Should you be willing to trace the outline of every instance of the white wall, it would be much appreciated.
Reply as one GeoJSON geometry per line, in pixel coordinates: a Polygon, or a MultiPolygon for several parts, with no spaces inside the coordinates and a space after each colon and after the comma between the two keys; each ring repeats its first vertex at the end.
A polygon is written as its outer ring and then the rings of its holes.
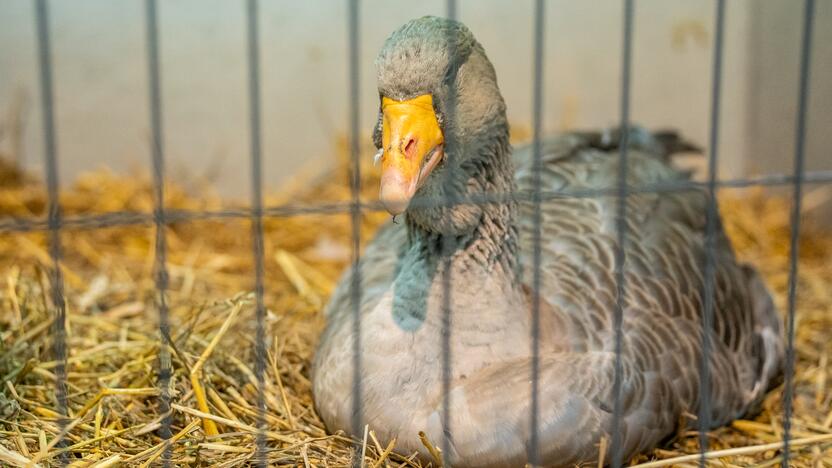
{"type": "MultiPolygon", "coordinates": [[[[750,142],[748,156],[749,164],[770,171],[791,173],[793,169],[800,58],[799,48],[801,39],[799,26],[802,22],[803,11],[788,1],[767,1],[767,7],[753,10],[749,79],[750,93],[754,97],[748,110],[750,142]]],[[[817,1],[808,99],[806,152],[807,156],[807,170],[832,170],[832,0],[817,1]]],[[[832,204],[829,205],[829,218],[832,223],[832,204]]]]}
{"type": "MultiPolygon", "coordinates": [[[[65,182],[80,172],[105,165],[120,170],[149,164],[149,132],[143,1],[137,0],[51,0],[51,22],[60,167],[65,182]]],[[[248,194],[248,120],[244,2],[227,0],[160,0],[165,146],[171,174],[214,173],[224,194],[248,194]]],[[[336,138],[347,129],[346,0],[261,0],[261,19],[265,182],[273,189],[304,164],[332,165],[336,138]]],[[[637,0],[632,95],[632,120],[650,126],[678,128],[697,143],[707,144],[714,3],[709,0],[637,0]]],[[[544,127],[548,130],[609,125],[618,120],[620,92],[621,2],[617,0],[551,0],[547,1],[544,127]]],[[[778,76],[795,74],[800,14],[794,0],[733,0],[728,3],[721,152],[723,176],[737,176],[746,170],[751,152],[760,150],[759,121],[759,100],[770,88],[755,86],[761,65],[754,53],[767,53],[767,63],[782,63],[783,67],[769,66],[768,82],[796,88],[778,76]],[[763,49],[755,46],[763,20],[775,25],[767,39],[785,46],[763,49]],[[759,10],[791,10],[789,15],[759,14],[759,10]]],[[[0,0],[0,123],[5,122],[0,148],[9,151],[15,144],[8,134],[10,116],[23,108],[22,157],[30,167],[39,168],[42,151],[33,0],[0,0]]],[[[459,14],[484,45],[496,67],[514,127],[531,127],[532,4],[530,0],[460,0],[459,14]]],[[[365,0],[361,7],[362,124],[368,139],[377,107],[372,60],[387,35],[408,19],[425,14],[444,14],[445,1],[365,0]]],[[[832,0],[820,0],[816,28],[829,38],[832,0]]],[[[831,60],[815,65],[812,88],[829,89],[831,60]]],[[[830,125],[829,98],[813,108],[814,120],[830,125]]],[[[765,111],[780,122],[793,118],[789,110],[770,106],[765,111]]],[[[816,40],[816,46],[827,57],[832,49],[816,40]]]]}

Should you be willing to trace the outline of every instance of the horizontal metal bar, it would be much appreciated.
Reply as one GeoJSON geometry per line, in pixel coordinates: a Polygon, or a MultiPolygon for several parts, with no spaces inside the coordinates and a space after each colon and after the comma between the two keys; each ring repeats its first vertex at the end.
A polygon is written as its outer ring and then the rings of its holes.
{"type": "MultiPolygon", "coordinates": [[[[64,216],[61,221],[61,228],[88,229],[153,225],[154,219],[153,213],[115,211],[110,213],[64,216]]],[[[353,203],[349,201],[315,204],[286,204],[263,208],[263,218],[279,218],[309,215],[326,215],[349,214],[353,208],[353,203]]],[[[165,223],[170,224],[185,222],[230,219],[250,219],[254,212],[246,207],[216,210],[166,210],[165,223]]],[[[418,199],[412,201],[412,207],[445,206],[459,204],[483,204],[504,203],[508,201],[533,202],[532,191],[520,191],[515,193],[505,193],[485,194],[474,197],[470,196],[451,201],[443,199],[418,199]]],[[[752,178],[715,181],[716,187],[722,189],[760,187],[791,187],[796,179],[793,175],[776,174],[752,178]]],[[[649,185],[639,188],[633,187],[628,190],[629,195],[656,193],[657,194],[704,190],[708,188],[708,182],[686,181],[673,181],[649,185]]],[[[0,234],[49,231],[48,219],[44,218],[7,218],[0,221],[0,234]]],[[[560,191],[541,191],[540,196],[542,201],[575,198],[592,198],[616,196],[617,189],[613,187],[606,189],[570,190],[560,191]]],[[[832,184],[832,170],[805,172],[803,184],[832,184]]],[[[360,203],[360,209],[368,211],[383,211],[385,207],[379,202],[360,203]]]]}

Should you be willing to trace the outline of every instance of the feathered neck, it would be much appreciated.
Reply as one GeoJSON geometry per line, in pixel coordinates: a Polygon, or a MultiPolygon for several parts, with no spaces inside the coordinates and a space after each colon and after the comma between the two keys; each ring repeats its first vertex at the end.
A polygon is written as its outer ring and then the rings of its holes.
{"type": "Polygon", "coordinates": [[[479,146],[476,152],[467,154],[465,161],[454,173],[460,176],[447,180],[464,189],[460,197],[478,202],[453,205],[422,205],[417,209],[408,208],[406,215],[409,242],[402,251],[394,286],[392,314],[397,324],[405,330],[415,330],[424,325],[442,327],[443,315],[437,313],[437,304],[442,304],[449,284],[453,291],[448,299],[458,321],[454,328],[458,331],[468,325],[481,324],[483,320],[513,320],[511,310],[519,310],[524,300],[518,276],[518,235],[515,220],[517,206],[510,196],[491,203],[483,203],[484,196],[509,195],[514,189],[514,171],[511,163],[507,128],[479,146]],[[492,313],[485,318],[479,313],[487,307],[492,313]],[[470,313],[470,321],[462,318],[470,313]]]}
{"type": "MultiPolygon", "coordinates": [[[[515,188],[513,165],[511,161],[507,125],[503,124],[484,132],[491,136],[476,138],[477,144],[460,145],[456,148],[461,154],[464,162],[452,170],[445,187],[456,187],[450,195],[447,191],[443,194],[453,199],[469,201],[424,208],[415,213],[407,212],[406,219],[410,242],[417,245],[426,260],[435,260],[438,271],[449,260],[459,269],[466,270],[477,267],[508,273],[515,271],[517,259],[517,230],[515,223],[517,207],[511,196],[515,188]]],[[[444,172],[436,177],[449,177],[444,172]]],[[[434,203],[442,201],[434,199],[434,203]]]]}

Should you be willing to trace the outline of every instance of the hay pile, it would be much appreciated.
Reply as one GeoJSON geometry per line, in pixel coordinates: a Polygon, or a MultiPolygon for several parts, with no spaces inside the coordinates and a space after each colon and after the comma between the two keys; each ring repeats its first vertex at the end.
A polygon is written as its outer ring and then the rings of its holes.
{"type": "MultiPolygon", "coordinates": [[[[54,388],[56,362],[51,360],[50,311],[47,270],[50,264],[44,233],[0,234],[0,412],[0,464],[50,466],[63,457],[74,466],[146,466],[159,463],[162,453],[156,382],[159,342],[153,275],[154,235],[152,226],[135,226],[93,230],[67,229],[63,234],[69,360],[68,387],[71,424],[64,444],[58,444],[54,388]]],[[[255,443],[254,314],[251,295],[253,263],[248,220],[178,222],[167,229],[170,288],[168,295],[173,335],[173,433],[172,460],[175,465],[238,466],[252,461],[255,443]]],[[[347,215],[305,215],[265,221],[268,346],[267,381],[268,460],[273,464],[343,466],[351,462],[350,441],[342,435],[327,435],[312,406],[308,364],[323,322],[320,311],[349,258],[350,221],[347,215]]],[[[822,441],[795,447],[796,466],[832,466],[832,404],[828,380],[832,347],[832,236],[813,225],[807,212],[801,251],[794,437],[821,437],[822,441]]],[[[776,294],[778,307],[785,308],[788,250],[788,200],[750,191],[721,194],[721,204],[729,231],[742,258],[758,264],[776,294]]],[[[120,210],[152,212],[152,191],[147,177],[122,177],[100,170],[86,176],[61,194],[65,213],[75,215],[120,210]]],[[[752,421],[740,421],[710,433],[710,450],[776,443],[781,435],[780,388],[769,395],[764,412],[752,421]]],[[[0,216],[44,216],[45,199],[42,184],[6,167],[0,169],[0,216]]],[[[317,203],[350,199],[344,165],[314,183],[306,181],[267,199],[269,206],[288,201],[317,203]]],[[[200,187],[187,189],[171,184],[167,188],[167,207],[197,210],[223,208],[223,200],[200,187]]],[[[418,462],[391,453],[392,446],[377,440],[370,429],[363,450],[367,466],[419,466],[418,462]]],[[[781,452],[776,447],[722,458],[718,466],[774,466],[781,452]]],[[[636,461],[670,458],[698,451],[697,434],[691,433],[636,461]]],[[[380,213],[366,213],[361,230],[365,241],[387,216],[380,213]]],[[[376,181],[364,180],[366,200],[375,197],[376,181]]],[[[828,192],[813,192],[808,203],[812,209],[812,199],[825,196],[828,192]]]]}

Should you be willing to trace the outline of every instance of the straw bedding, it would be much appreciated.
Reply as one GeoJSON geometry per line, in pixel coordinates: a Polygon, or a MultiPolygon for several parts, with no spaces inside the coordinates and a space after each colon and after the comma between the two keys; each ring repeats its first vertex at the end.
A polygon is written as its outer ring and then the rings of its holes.
{"type": "MultiPolygon", "coordinates": [[[[49,466],[63,461],[75,466],[145,466],[158,464],[166,454],[160,432],[157,380],[160,341],[154,282],[154,230],[150,225],[96,229],[65,229],[61,235],[67,316],[69,429],[60,442],[55,386],[57,366],[53,360],[48,269],[51,265],[44,233],[0,234],[0,465],[49,466]]],[[[253,259],[248,220],[226,219],[174,223],[167,230],[171,334],[172,443],[169,454],[174,465],[239,466],[253,463],[256,442],[256,380],[254,369],[253,259]]],[[[322,323],[321,309],[350,258],[350,220],[347,214],[298,216],[264,221],[268,359],[265,366],[268,463],[313,466],[343,466],[362,455],[366,466],[420,466],[416,460],[391,453],[394,442],[376,440],[371,426],[359,444],[361,454],[351,453],[351,441],[342,434],[328,435],[315,413],[310,391],[309,364],[322,323]]],[[[832,397],[829,384],[832,325],[832,236],[812,221],[816,206],[830,195],[827,189],[814,189],[807,193],[801,242],[796,351],[796,388],[792,434],[802,444],[793,448],[794,466],[832,466],[832,397]]],[[[720,192],[720,203],[726,225],[740,257],[759,266],[776,296],[777,305],[785,311],[788,279],[789,199],[755,190],[720,192]]],[[[738,449],[711,462],[716,466],[772,466],[780,463],[782,427],[782,387],[771,392],[760,415],[708,433],[709,450],[738,449]]],[[[116,210],[152,212],[152,189],[148,177],[126,177],[99,170],[83,177],[60,194],[66,215],[100,213],[116,210]]],[[[42,183],[6,164],[0,168],[0,217],[44,216],[46,202],[42,183]]],[[[290,202],[315,203],[349,199],[347,163],[318,178],[307,178],[266,199],[267,205],[290,202]]],[[[178,185],[167,183],[166,207],[197,210],[222,208],[225,202],[200,184],[178,185]]],[[[694,466],[698,461],[674,458],[699,451],[698,434],[690,432],[633,461],[694,466]]],[[[362,216],[362,240],[367,240],[387,215],[367,212],[362,216]]],[[[365,169],[363,197],[372,201],[378,185],[365,169]]]]}

